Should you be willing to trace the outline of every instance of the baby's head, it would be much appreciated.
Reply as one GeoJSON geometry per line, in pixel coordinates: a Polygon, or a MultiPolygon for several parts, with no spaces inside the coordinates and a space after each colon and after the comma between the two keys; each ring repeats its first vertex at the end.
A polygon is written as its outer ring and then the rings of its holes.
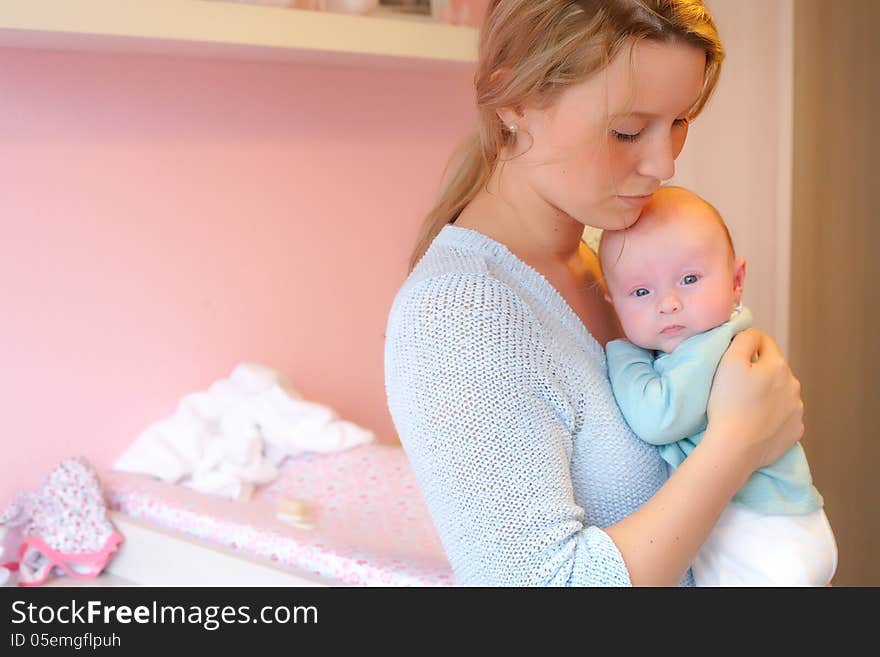
{"type": "Polygon", "coordinates": [[[695,194],[678,187],[664,187],[657,191],[634,225],[624,230],[603,232],[599,255],[608,291],[608,299],[614,306],[628,340],[642,348],[670,352],[684,340],[728,321],[734,308],[741,300],[746,261],[736,258],[729,233],[717,210],[695,194]]]}

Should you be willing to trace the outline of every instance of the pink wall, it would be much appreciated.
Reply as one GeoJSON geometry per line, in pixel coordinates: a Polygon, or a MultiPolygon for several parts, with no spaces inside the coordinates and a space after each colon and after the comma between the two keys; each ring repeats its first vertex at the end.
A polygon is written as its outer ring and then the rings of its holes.
{"type": "Polygon", "coordinates": [[[395,440],[384,398],[382,363],[384,325],[391,300],[405,273],[406,260],[419,220],[434,196],[448,153],[472,121],[470,71],[430,73],[302,67],[295,65],[0,49],[0,299],[2,303],[0,409],[3,457],[0,463],[0,505],[17,489],[32,488],[59,459],[81,453],[100,468],[107,468],[148,423],[171,414],[182,396],[229,374],[238,361],[259,362],[283,371],[306,398],[330,405],[344,417],[377,431],[384,443],[395,440]]]}

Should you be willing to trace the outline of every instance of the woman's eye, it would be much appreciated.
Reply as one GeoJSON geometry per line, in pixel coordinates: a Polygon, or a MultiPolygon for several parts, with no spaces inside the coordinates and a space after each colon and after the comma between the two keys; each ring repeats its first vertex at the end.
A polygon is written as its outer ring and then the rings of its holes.
{"type": "Polygon", "coordinates": [[[639,288],[635,290],[631,293],[631,295],[637,297],[642,297],[647,295],[651,292],[645,288],[639,288]]]}
{"type": "Polygon", "coordinates": [[[687,275],[682,279],[682,283],[685,285],[690,285],[696,283],[698,280],[698,276],[694,275],[687,275]]]}
{"type": "MultiPolygon", "coordinates": [[[[634,142],[639,138],[642,133],[642,130],[632,133],[622,132],[612,129],[611,132],[614,138],[618,140],[618,141],[630,143],[634,142]]],[[[685,117],[676,119],[672,122],[674,127],[685,127],[689,125],[689,119],[685,117]]]]}
{"type": "Polygon", "coordinates": [[[624,142],[635,142],[641,133],[641,131],[634,133],[624,133],[613,130],[612,131],[613,136],[618,140],[624,142]]]}

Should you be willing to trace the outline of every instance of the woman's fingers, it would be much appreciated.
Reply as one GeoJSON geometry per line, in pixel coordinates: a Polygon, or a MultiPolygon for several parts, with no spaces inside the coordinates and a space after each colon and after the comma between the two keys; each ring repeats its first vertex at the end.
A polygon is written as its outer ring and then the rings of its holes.
{"type": "Polygon", "coordinates": [[[745,442],[752,442],[761,458],[760,464],[765,465],[779,457],[803,436],[803,404],[800,397],[800,384],[793,375],[775,340],[758,330],[752,328],[741,332],[735,337],[720,364],[714,382],[708,410],[710,421],[718,418],[722,423],[740,427],[745,442]]]}
{"type": "Polygon", "coordinates": [[[804,433],[803,413],[804,407],[801,397],[801,388],[799,380],[794,376],[777,343],[773,338],[761,332],[761,345],[758,352],[759,356],[756,367],[766,369],[772,382],[772,394],[780,408],[783,412],[787,411],[781,430],[781,434],[787,437],[787,443],[783,443],[776,448],[777,456],[781,456],[785,449],[785,445],[792,446],[802,438],[804,433]]]}
{"type": "Polygon", "coordinates": [[[752,362],[754,354],[760,352],[765,337],[763,333],[753,328],[749,328],[739,333],[733,340],[724,357],[741,361],[748,364],[752,362]]]}
{"type": "Polygon", "coordinates": [[[785,363],[784,357],[776,341],[771,337],[763,332],[759,332],[760,338],[760,345],[758,349],[758,362],[780,362],[785,363]]]}

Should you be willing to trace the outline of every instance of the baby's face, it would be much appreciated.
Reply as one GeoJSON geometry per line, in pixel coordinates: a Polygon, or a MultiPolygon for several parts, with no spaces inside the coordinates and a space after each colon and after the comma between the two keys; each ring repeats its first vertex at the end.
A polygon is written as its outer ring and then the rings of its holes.
{"type": "Polygon", "coordinates": [[[724,229],[705,206],[696,201],[647,207],[634,228],[605,235],[602,251],[602,265],[610,297],[628,340],[643,348],[671,352],[685,339],[713,328],[729,320],[732,311],[741,298],[745,264],[743,260],[735,261],[724,229]]]}

